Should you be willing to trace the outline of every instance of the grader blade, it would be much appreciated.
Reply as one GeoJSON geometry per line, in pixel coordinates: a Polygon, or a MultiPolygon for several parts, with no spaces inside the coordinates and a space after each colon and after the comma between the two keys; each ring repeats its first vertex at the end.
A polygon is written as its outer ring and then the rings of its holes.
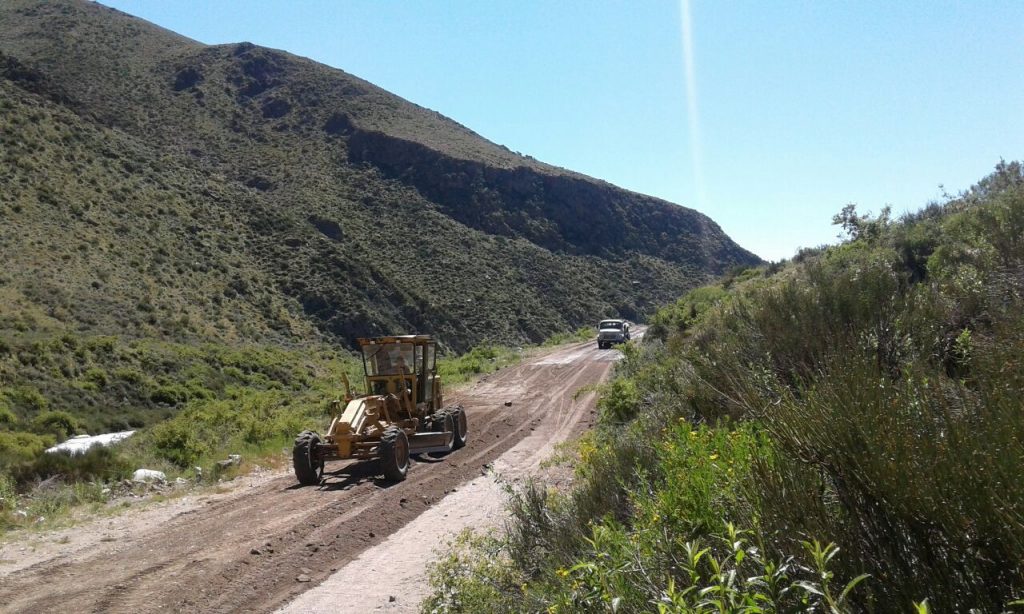
{"type": "Polygon", "coordinates": [[[409,437],[410,451],[411,454],[422,454],[427,453],[450,452],[453,448],[453,433],[449,432],[435,432],[433,433],[417,433],[409,437]]]}

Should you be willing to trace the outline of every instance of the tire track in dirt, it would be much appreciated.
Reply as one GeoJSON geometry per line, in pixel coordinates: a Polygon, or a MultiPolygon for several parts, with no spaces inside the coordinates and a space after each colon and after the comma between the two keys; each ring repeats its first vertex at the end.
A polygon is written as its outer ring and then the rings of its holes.
{"type": "MultiPolygon", "coordinates": [[[[93,542],[0,577],[0,610],[24,612],[140,612],[159,611],[210,612],[269,611],[297,597],[438,503],[449,492],[481,474],[499,456],[539,429],[548,441],[561,440],[588,427],[592,419],[593,394],[574,403],[573,394],[584,385],[599,382],[609,374],[617,352],[597,350],[590,342],[567,346],[488,376],[468,390],[448,394],[448,401],[464,404],[471,425],[468,446],[444,458],[414,460],[407,481],[389,486],[376,478],[374,464],[329,463],[322,486],[299,488],[290,471],[196,505],[147,530],[130,531],[122,542],[104,542],[101,529],[91,529],[93,542]],[[309,577],[310,582],[296,582],[300,573],[309,577]]],[[[89,526],[81,527],[88,543],[89,526]]]]}

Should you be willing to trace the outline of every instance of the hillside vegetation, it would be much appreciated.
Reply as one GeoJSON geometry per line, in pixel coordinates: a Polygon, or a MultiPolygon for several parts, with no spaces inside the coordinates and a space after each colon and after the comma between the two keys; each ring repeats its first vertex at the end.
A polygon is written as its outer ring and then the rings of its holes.
{"type": "Polygon", "coordinates": [[[483,342],[536,342],[611,314],[641,319],[659,303],[735,265],[757,263],[757,258],[734,244],[710,219],[691,210],[637,194],[512,153],[448,119],[403,100],[351,75],[290,54],[247,44],[206,46],[92,2],[11,0],[0,5],[0,131],[4,161],[0,176],[1,252],[6,263],[0,312],[6,318],[94,332],[187,341],[303,343],[322,340],[351,347],[356,337],[385,332],[434,332],[449,349],[463,350],[483,342]]]}
{"type": "Polygon", "coordinates": [[[1024,589],[1024,396],[1024,173],[1019,163],[1004,164],[964,194],[895,220],[887,209],[874,218],[847,207],[835,218],[848,237],[840,246],[801,251],[791,262],[733,272],[718,283],[692,291],[655,314],[644,344],[627,346],[626,357],[600,399],[601,427],[579,444],[576,487],[563,495],[534,484],[513,494],[508,531],[497,537],[466,537],[434,571],[435,593],[425,606],[428,611],[671,612],[915,611],[996,612],[1014,608],[1024,589]]]}
{"type": "Polygon", "coordinates": [[[22,428],[45,419],[48,412],[67,412],[88,432],[156,424],[196,400],[224,399],[232,388],[280,386],[302,394],[327,368],[317,355],[342,357],[360,335],[434,333],[445,352],[460,353],[480,345],[535,343],[613,315],[641,319],[663,302],[737,264],[755,264],[759,259],[734,244],[710,219],[694,211],[538,162],[487,141],[463,126],[343,72],[290,54],[245,43],[211,47],[85,0],[11,0],[0,3],[0,294],[0,399],[22,428]]]}

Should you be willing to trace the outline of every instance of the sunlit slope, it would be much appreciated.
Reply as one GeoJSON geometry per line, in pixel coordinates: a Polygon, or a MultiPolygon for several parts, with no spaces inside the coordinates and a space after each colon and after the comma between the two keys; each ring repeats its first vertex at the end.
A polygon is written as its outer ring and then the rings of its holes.
{"type": "Polygon", "coordinates": [[[487,340],[510,342],[536,340],[610,314],[639,319],[655,305],[732,266],[757,261],[699,213],[519,156],[434,112],[416,106],[348,74],[293,55],[249,45],[206,46],[92,2],[11,2],[0,5],[2,167],[0,171],[0,252],[5,262],[0,293],[0,327],[25,333],[53,328],[188,340],[305,342],[318,339],[349,344],[355,336],[385,332],[435,332],[450,347],[462,348],[487,340]]]}

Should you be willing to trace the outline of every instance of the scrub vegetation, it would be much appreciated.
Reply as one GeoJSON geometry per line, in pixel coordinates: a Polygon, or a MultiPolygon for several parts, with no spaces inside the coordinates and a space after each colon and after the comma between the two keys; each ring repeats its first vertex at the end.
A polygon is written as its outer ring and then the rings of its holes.
{"type": "Polygon", "coordinates": [[[626,345],[624,360],[599,401],[601,426],[579,442],[576,486],[562,494],[535,483],[512,493],[508,528],[497,536],[465,536],[433,571],[434,593],[424,611],[689,612],[893,611],[994,612],[1015,608],[1024,588],[1024,419],[1024,175],[1020,163],[1000,163],[994,172],[965,193],[894,220],[888,209],[873,217],[848,206],[835,219],[847,238],[838,246],[803,251],[789,262],[732,272],[715,285],[694,290],[657,313],[642,345],[626,345]]]}

